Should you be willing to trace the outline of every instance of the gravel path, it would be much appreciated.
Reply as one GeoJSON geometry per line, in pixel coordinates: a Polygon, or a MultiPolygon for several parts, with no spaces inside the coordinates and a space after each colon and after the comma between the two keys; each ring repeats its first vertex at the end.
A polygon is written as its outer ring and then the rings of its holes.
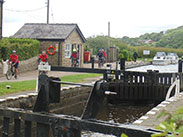
{"type": "MultiPolygon", "coordinates": [[[[0,82],[18,81],[33,80],[37,79],[38,75],[38,71],[36,70],[32,70],[34,71],[30,71],[22,73],[19,74],[18,79],[16,79],[12,78],[11,80],[7,80],[4,74],[3,76],[1,73],[0,78],[0,82]]],[[[66,72],[50,71],[49,73],[48,71],[48,76],[58,77],[70,75],[76,74],[80,74],[81,73],[71,72],[66,72]]],[[[143,62],[139,61],[137,62],[126,62],[126,67],[128,68],[132,67],[136,67],[138,65],[143,65],[143,62]]],[[[116,67],[116,62],[112,62],[114,63],[109,63],[111,64],[113,69],[117,68],[116,67]]],[[[91,64],[84,64],[84,68],[91,68],[91,64]]],[[[96,62],[95,64],[95,68],[98,68],[98,64],[96,62]]],[[[106,67],[106,63],[103,68],[102,66],[103,69],[107,68],[106,67]]]]}

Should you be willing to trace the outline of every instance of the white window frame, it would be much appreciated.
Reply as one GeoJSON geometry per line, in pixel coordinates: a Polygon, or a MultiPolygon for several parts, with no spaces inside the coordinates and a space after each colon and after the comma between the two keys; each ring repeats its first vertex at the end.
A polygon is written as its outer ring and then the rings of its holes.
{"type": "Polygon", "coordinates": [[[70,58],[71,54],[71,44],[67,43],[66,42],[65,46],[65,58],[70,58]],[[69,52],[69,54],[66,53],[67,52],[69,52]],[[68,47],[69,47],[69,48],[68,49],[68,47]]]}

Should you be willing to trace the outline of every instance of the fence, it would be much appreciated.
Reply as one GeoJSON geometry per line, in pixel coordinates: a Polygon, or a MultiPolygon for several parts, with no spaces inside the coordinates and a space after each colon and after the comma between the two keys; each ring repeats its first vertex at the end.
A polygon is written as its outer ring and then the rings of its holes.
{"type": "MultiPolygon", "coordinates": [[[[108,98],[111,100],[130,101],[141,101],[158,102],[164,100],[165,100],[166,95],[169,88],[173,83],[177,77],[180,79],[180,80],[182,84],[182,77],[183,77],[182,73],[160,73],[156,71],[141,72],[137,72],[125,71],[121,73],[116,75],[116,76],[118,80],[113,80],[115,81],[108,82],[109,88],[110,91],[117,92],[117,94],[116,95],[112,95],[108,98]]],[[[173,96],[175,92],[173,92],[172,91],[171,96],[173,96]]]]}

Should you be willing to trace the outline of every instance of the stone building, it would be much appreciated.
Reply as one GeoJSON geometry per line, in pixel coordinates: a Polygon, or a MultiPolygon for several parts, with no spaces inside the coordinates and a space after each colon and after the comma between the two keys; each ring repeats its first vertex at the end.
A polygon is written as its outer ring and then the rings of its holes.
{"type": "MultiPolygon", "coordinates": [[[[56,53],[53,55],[49,55],[47,51],[48,55],[48,61],[50,65],[67,66],[71,66],[71,61],[70,57],[72,53],[73,49],[77,49],[77,50],[79,54],[79,63],[82,68],[83,62],[83,56],[84,48],[83,44],[87,41],[79,28],[77,24],[52,24],[32,23],[27,23],[17,32],[15,33],[13,37],[16,38],[27,38],[36,39],[40,41],[40,54],[42,50],[46,51],[49,50],[47,49],[51,46],[52,46],[56,49],[56,53]]],[[[50,48],[49,52],[53,53],[53,48],[50,48]]]]}

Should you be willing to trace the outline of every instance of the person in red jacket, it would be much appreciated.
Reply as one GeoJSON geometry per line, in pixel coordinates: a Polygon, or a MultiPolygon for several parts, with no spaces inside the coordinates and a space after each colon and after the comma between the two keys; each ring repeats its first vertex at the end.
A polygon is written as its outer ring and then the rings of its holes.
{"type": "Polygon", "coordinates": [[[104,55],[105,60],[104,61],[106,64],[107,56],[107,55],[104,49],[102,49],[102,51],[104,55]]]}
{"type": "Polygon", "coordinates": [[[12,53],[9,58],[8,64],[10,64],[10,60],[12,63],[11,65],[15,68],[15,78],[17,78],[18,71],[18,67],[19,63],[18,55],[17,55],[15,50],[13,50],[12,53]]]}
{"type": "Polygon", "coordinates": [[[78,63],[78,53],[76,49],[73,49],[73,52],[70,58],[71,58],[72,64],[71,65],[72,67],[76,67],[78,63]]]}
{"type": "Polygon", "coordinates": [[[45,51],[42,51],[42,53],[39,57],[38,61],[40,64],[40,60],[42,62],[46,62],[44,63],[48,62],[48,56],[45,51]]]}

